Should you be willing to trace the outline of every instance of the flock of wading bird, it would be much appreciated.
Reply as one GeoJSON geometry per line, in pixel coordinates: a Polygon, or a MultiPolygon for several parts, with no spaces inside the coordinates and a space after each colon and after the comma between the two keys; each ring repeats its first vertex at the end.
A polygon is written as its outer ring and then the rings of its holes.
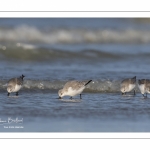
{"type": "MultiPolygon", "coordinates": [[[[59,99],[60,99],[65,96],[71,96],[70,99],[73,99],[71,98],[77,95],[80,95],[80,99],[82,99],[81,94],[85,88],[92,80],[86,81],[80,81],[72,80],[74,81],[69,81],[64,85],[63,89],[62,89],[58,91],[59,99]]],[[[8,95],[9,97],[10,93],[15,92],[17,97],[18,95],[18,93],[21,88],[23,84],[23,80],[25,76],[23,75],[18,78],[13,78],[8,81],[7,86],[8,95]]],[[[132,78],[130,78],[124,79],[121,83],[120,90],[122,93],[122,95],[126,94],[126,93],[131,91],[134,90],[134,96],[135,94],[136,80],[136,76],[132,78]]],[[[139,80],[138,81],[138,86],[141,92],[145,99],[147,97],[147,93],[150,93],[150,80],[148,79],[141,79],[139,80]],[[146,96],[144,95],[146,92],[146,96]]]]}

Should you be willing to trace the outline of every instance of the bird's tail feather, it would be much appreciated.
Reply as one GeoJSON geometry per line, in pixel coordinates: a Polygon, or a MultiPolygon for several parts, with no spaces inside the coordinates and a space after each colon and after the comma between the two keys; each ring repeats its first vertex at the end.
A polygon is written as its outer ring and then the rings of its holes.
{"type": "Polygon", "coordinates": [[[89,80],[85,85],[85,86],[91,82],[93,80],[89,80]]]}

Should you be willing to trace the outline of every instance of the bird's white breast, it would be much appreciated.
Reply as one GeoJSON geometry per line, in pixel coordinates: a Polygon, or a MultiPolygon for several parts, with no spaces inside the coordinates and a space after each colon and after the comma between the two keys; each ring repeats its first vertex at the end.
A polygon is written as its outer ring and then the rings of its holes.
{"type": "Polygon", "coordinates": [[[127,87],[126,92],[130,92],[131,90],[135,88],[135,84],[129,84],[128,89],[127,87]]]}
{"type": "Polygon", "coordinates": [[[22,85],[20,85],[16,84],[13,92],[17,92],[21,89],[22,85]]]}
{"type": "Polygon", "coordinates": [[[139,85],[138,83],[138,86],[142,94],[146,93],[145,92],[145,84],[144,84],[139,85]]]}

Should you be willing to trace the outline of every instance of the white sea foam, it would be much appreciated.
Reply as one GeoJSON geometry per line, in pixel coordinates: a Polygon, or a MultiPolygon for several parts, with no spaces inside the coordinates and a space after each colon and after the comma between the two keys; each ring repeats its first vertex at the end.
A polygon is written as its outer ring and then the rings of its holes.
{"type": "Polygon", "coordinates": [[[19,47],[24,48],[22,49],[29,50],[36,49],[37,47],[35,45],[31,44],[19,43],[17,43],[16,46],[19,47]]]}

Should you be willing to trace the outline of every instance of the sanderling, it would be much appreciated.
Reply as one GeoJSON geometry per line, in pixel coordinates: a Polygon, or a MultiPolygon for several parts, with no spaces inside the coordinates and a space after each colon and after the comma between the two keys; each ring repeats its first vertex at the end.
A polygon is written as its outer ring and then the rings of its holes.
{"type": "Polygon", "coordinates": [[[9,80],[7,85],[8,97],[10,93],[15,92],[16,92],[16,96],[18,96],[18,92],[21,88],[23,84],[23,78],[26,76],[23,75],[18,78],[13,78],[9,80]]]}
{"type": "MultiPolygon", "coordinates": [[[[122,92],[122,96],[124,94],[126,94],[126,92],[129,92],[135,88],[136,84],[136,76],[132,78],[125,79],[121,82],[121,86],[120,91],[122,92]]],[[[135,89],[134,91],[134,96],[135,94],[135,89]]]]}
{"type": "Polygon", "coordinates": [[[148,79],[142,79],[138,80],[138,86],[141,92],[144,97],[147,97],[147,93],[150,93],[150,80],[148,79]],[[146,96],[144,95],[146,92],[146,96]]]}
{"type": "Polygon", "coordinates": [[[58,93],[60,99],[64,96],[71,96],[70,99],[72,99],[72,97],[80,94],[80,99],[82,99],[81,94],[85,88],[87,84],[88,85],[92,80],[88,80],[90,81],[70,81],[65,84],[63,88],[64,89],[59,90],[58,93]]]}

